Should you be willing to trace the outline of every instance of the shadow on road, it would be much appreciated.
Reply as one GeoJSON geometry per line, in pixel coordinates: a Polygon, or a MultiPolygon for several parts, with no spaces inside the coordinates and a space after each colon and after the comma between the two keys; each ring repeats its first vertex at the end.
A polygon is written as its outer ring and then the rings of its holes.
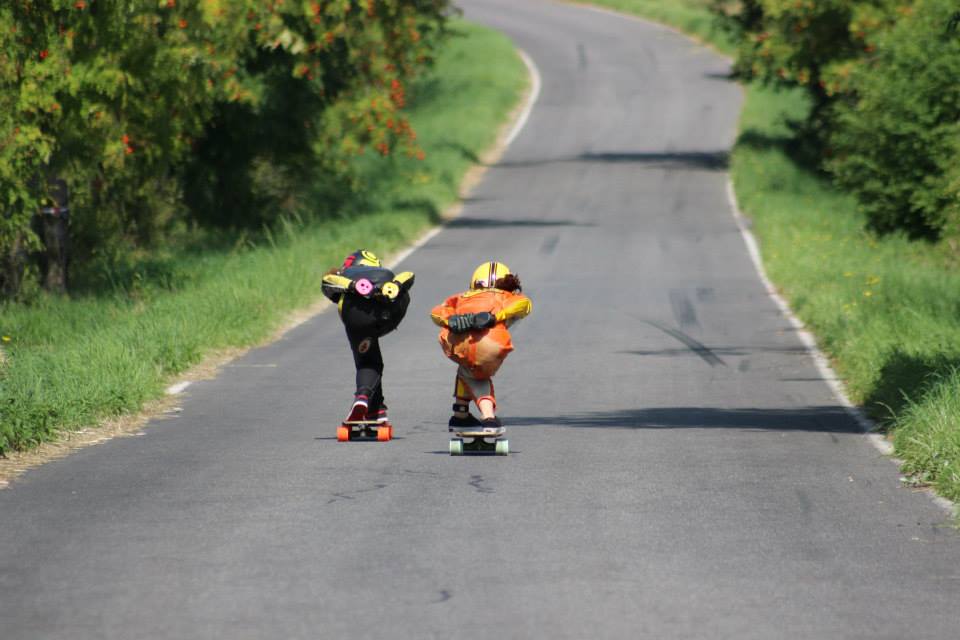
{"type": "MultiPolygon", "coordinates": [[[[775,347],[768,347],[746,346],[740,347],[728,346],[710,347],[711,352],[720,356],[750,356],[759,353],[771,353],[804,356],[809,354],[808,350],[803,346],[793,347],[789,346],[775,347]]],[[[696,355],[690,348],[665,348],[663,349],[643,349],[621,350],[613,353],[626,355],[649,356],[663,356],[667,357],[696,355]]]]}
{"type": "Polygon", "coordinates": [[[453,220],[446,225],[449,228],[468,228],[472,229],[483,228],[518,227],[562,227],[566,226],[589,227],[595,226],[595,224],[568,220],[524,219],[504,219],[490,218],[460,217],[453,220]]]}
{"type": "Polygon", "coordinates": [[[844,433],[861,433],[860,427],[842,406],[815,406],[789,409],[679,407],[632,409],[604,412],[590,412],[560,416],[505,416],[504,422],[508,429],[523,426],[551,426],[585,428],[650,429],[723,429],[769,431],[798,431],[844,433]]]}
{"type": "Polygon", "coordinates": [[[706,72],[701,76],[706,79],[731,83],[736,82],[736,76],[730,71],[726,71],[720,72],[712,71],[710,72],[706,72]]]}
{"type": "Polygon", "coordinates": [[[727,169],[729,162],[729,151],[667,151],[665,152],[603,152],[597,153],[589,152],[566,158],[551,158],[539,160],[521,160],[500,162],[493,166],[500,168],[530,167],[561,163],[635,164],[664,169],[692,169],[722,171],[727,169]]]}

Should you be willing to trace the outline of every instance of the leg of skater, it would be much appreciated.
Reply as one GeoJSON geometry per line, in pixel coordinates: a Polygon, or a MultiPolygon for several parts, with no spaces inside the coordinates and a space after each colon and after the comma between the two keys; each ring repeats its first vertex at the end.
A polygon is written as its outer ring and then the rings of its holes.
{"type": "Polygon", "coordinates": [[[382,405],[382,394],[381,383],[383,368],[383,361],[378,338],[364,333],[353,331],[348,328],[347,333],[356,368],[356,389],[353,403],[347,421],[354,421],[366,420],[370,411],[378,412],[382,405]]]}
{"type": "Polygon", "coordinates": [[[481,413],[480,427],[485,431],[500,433],[504,431],[501,422],[496,416],[496,402],[493,383],[491,379],[479,379],[472,376],[462,365],[458,372],[458,379],[469,392],[481,413]]]}
{"type": "Polygon", "coordinates": [[[469,405],[473,398],[472,393],[461,378],[458,371],[455,381],[453,413],[448,423],[449,431],[455,431],[470,428],[476,428],[480,426],[481,422],[469,412],[469,405]]]}
{"type": "Polygon", "coordinates": [[[385,403],[382,391],[382,376],[383,372],[381,368],[380,374],[381,376],[381,382],[379,387],[370,398],[367,413],[367,419],[376,421],[381,424],[388,424],[389,420],[387,412],[387,406],[385,403]]]}

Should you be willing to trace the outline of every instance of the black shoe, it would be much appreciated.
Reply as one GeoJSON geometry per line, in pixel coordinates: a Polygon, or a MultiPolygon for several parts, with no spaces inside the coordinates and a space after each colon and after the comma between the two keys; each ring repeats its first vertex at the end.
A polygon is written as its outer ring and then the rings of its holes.
{"type": "Polygon", "coordinates": [[[376,422],[381,424],[385,424],[389,423],[389,420],[387,412],[387,405],[382,404],[377,408],[368,407],[366,415],[366,421],[376,422]]]}
{"type": "Polygon", "coordinates": [[[489,433],[493,435],[502,435],[505,431],[499,418],[494,417],[482,420],[481,425],[481,430],[486,433],[489,433]]]}
{"type": "Polygon", "coordinates": [[[455,415],[451,417],[448,423],[448,430],[451,432],[463,430],[469,428],[473,428],[480,427],[482,423],[475,417],[471,414],[468,413],[466,417],[462,418],[458,417],[455,415]]]}

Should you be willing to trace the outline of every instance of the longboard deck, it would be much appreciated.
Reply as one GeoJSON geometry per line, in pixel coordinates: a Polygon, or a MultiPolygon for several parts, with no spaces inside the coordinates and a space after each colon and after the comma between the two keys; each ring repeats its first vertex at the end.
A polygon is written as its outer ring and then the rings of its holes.
{"type": "Polygon", "coordinates": [[[501,438],[506,434],[505,430],[501,430],[496,432],[480,431],[455,431],[451,433],[458,438],[501,438]]]}

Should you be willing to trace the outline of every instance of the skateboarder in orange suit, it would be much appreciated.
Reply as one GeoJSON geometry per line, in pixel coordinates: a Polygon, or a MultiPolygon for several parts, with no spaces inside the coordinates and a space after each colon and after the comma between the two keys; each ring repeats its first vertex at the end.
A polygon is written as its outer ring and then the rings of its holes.
{"type": "Polygon", "coordinates": [[[501,262],[484,262],[473,273],[469,290],[452,296],[432,310],[431,315],[434,322],[441,327],[439,339],[444,354],[459,365],[456,377],[453,412],[449,422],[449,431],[477,430],[500,435],[504,431],[496,413],[496,403],[492,379],[513,347],[508,327],[531,312],[532,304],[529,298],[522,294],[519,277],[501,262]],[[482,421],[475,418],[469,411],[470,400],[475,402],[481,413],[482,421]]]}

